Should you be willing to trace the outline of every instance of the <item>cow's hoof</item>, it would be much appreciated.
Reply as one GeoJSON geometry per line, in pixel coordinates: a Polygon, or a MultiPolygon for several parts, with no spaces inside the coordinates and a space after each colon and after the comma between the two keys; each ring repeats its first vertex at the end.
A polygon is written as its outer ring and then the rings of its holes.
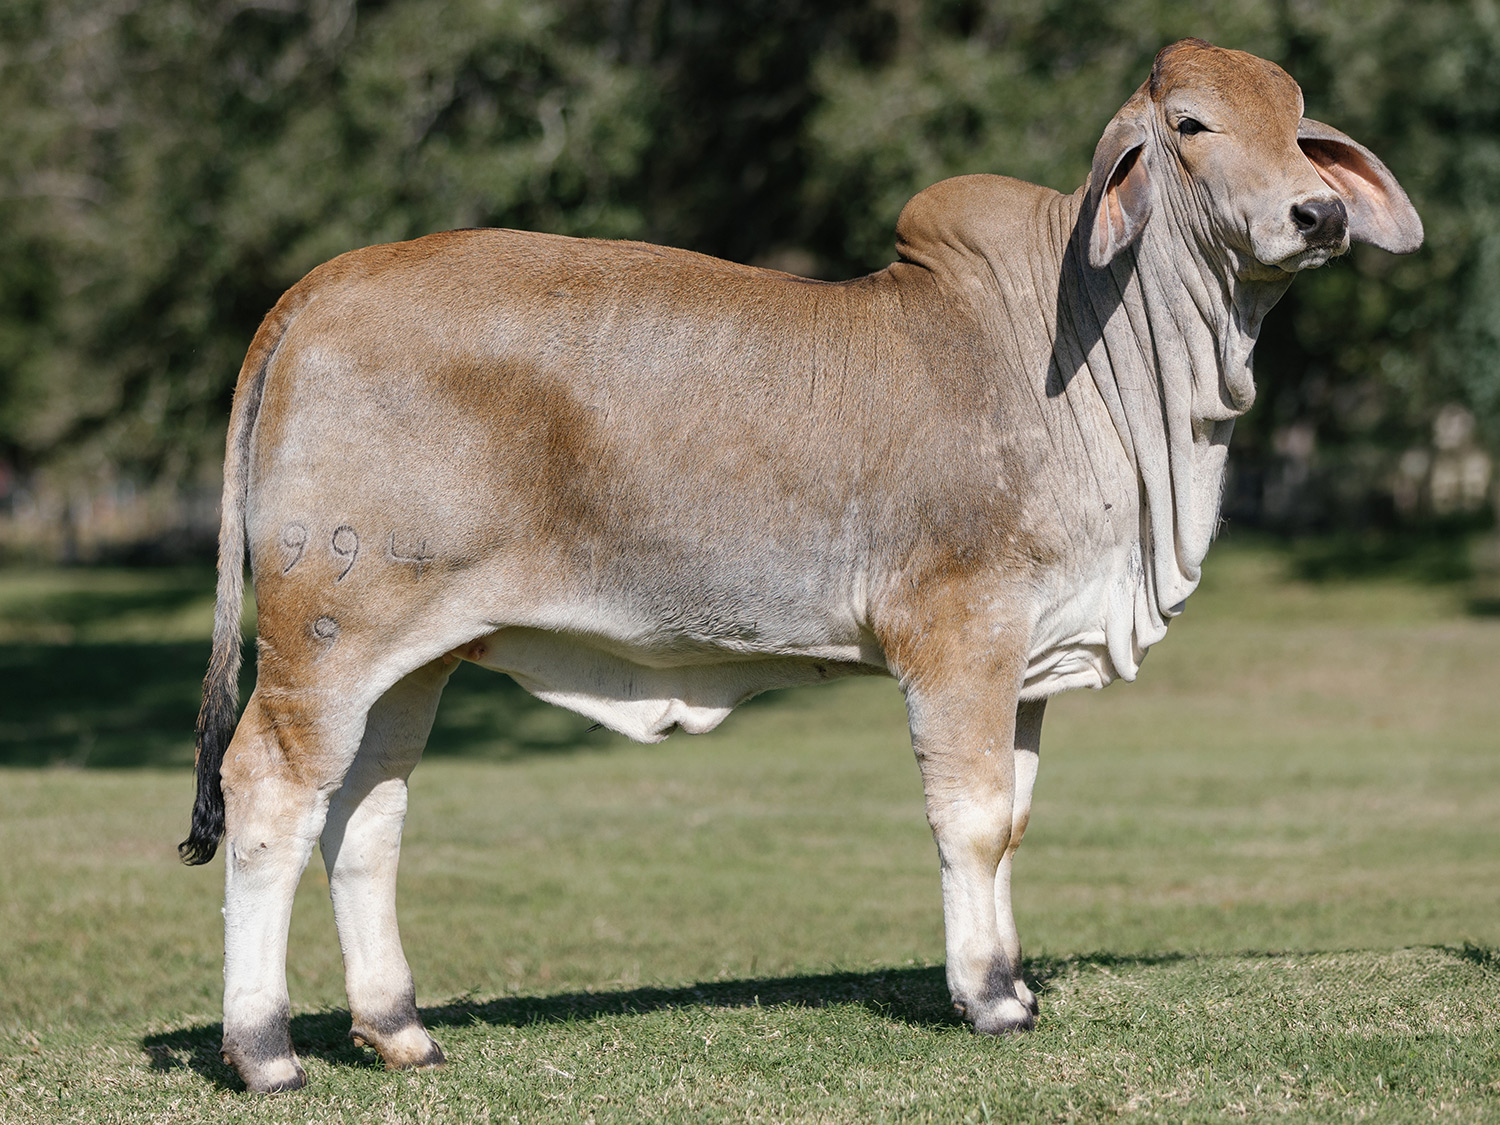
{"type": "Polygon", "coordinates": [[[1016,995],[1019,1000],[1034,1017],[1039,1013],[1039,1003],[1035,994],[1019,977],[1014,983],[1016,995]]]}
{"type": "Polygon", "coordinates": [[[443,1052],[419,1022],[413,1021],[396,1030],[377,1031],[372,1027],[357,1025],[351,1029],[351,1037],[357,1045],[375,1048],[386,1068],[392,1070],[430,1068],[443,1065],[446,1060],[443,1052]]]}
{"type": "Polygon", "coordinates": [[[236,1052],[226,1048],[221,1054],[224,1061],[233,1067],[244,1082],[248,1091],[260,1094],[277,1094],[301,1089],[307,1084],[306,1073],[294,1055],[252,1062],[237,1056],[236,1052]]]}
{"type": "Polygon", "coordinates": [[[282,1015],[259,1026],[227,1028],[221,1051],[222,1059],[234,1068],[251,1092],[267,1094],[297,1090],[306,1085],[306,1075],[292,1047],[286,1016],[282,1015]]]}
{"type": "Polygon", "coordinates": [[[981,1004],[960,1004],[956,1005],[961,1014],[971,1023],[976,1034],[1003,1035],[1029,1031],[1035,1027],[1035,1014],[1020,1000],[1014,997],[1006,998],[981,1004]]]}

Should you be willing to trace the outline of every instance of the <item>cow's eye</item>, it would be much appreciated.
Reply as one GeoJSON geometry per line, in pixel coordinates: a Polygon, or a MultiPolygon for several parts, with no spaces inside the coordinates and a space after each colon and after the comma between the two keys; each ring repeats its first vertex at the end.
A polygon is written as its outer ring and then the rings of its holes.
{"type": "Polygon", "coordinates": [[[1205,126],[1200,122],[1190,117],[1184,117],[1178,120],[1176,128],[1180,135],[1193,135],[1205,131],[1205,126]]]}

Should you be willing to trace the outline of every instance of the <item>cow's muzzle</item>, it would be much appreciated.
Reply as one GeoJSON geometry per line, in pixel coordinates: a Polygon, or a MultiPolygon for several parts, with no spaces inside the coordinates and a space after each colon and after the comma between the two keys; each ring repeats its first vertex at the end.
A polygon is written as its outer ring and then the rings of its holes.
{"type": "Polygon", "coordinates": [[[1342,245],[1348,232],[1348,215],[1343,201],[1338,198],[1328,200],[1313,200],[1292,204],[1290,215],[1291,221],[1309,247],[1342,245]]]}

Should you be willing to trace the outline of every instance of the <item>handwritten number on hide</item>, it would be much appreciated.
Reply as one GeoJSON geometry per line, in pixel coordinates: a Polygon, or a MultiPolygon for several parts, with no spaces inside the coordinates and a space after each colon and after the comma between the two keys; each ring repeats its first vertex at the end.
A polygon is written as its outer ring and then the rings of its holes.
{"type": "Polygon", "coordinates": [[[338,558],[348,560],[335,581],[341,581],[352,569],[359,554],[360,540],[353,528],[346,525],[342,525],[334,531],[331,541],[331,550],[338,558]]]}
{"type": "Polygon", "coordinates": [[[283,574],[288,573],[303,558],[308,538],[307,528],[299,524],[292,524],[284,528],[281,539],[281,544],[292,555],[283,568],[283,574]]]}
{"type": "Polygon", "coordinates": [[[392,531],[389,541],[388,555],[391,560],[398,563],[414,565],[416,579],[421,579],[425,565],[433,561],[434,556],[427,551],[427,543],[425,539],[420,541],[410,555],[403,550],[398,550],[396,532],[392,531]]]}

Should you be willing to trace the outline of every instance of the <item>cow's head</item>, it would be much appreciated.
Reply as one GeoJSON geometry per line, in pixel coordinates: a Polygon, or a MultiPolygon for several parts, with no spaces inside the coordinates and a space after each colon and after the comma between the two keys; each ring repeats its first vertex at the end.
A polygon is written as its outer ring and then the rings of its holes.
{"type": "Polygon", "coordinates": [[[1092,266],[1102,268],[1139,238],[1153,212],[1203,249],[1227,253],[1229,267],[1239,278],[1269,280],[1322,264],[1347,250],[1352,238],[1401,254],[1418,249],[1423,237],[1422,223],[1399,184],[1378,157],[1340,132],[1303,116],[1301,89],[1280,67],[1254,56],[1188,38],[1160,51],[1150,77],[1112,120],[1095,151],[1088,196],[1093,207],[1089,255],[1092,266]]]}

